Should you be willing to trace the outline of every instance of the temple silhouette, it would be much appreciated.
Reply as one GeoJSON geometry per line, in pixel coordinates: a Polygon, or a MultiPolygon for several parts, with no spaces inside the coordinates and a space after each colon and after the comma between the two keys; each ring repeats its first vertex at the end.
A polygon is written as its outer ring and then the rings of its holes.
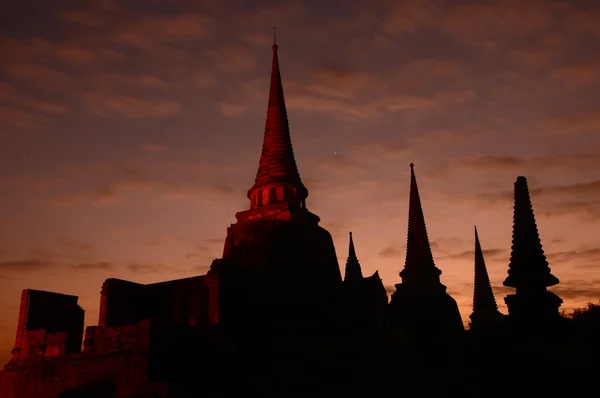
{"type": "Polygon", "coordinates": [[[72,397],[218,397],[242,394],[246,396],[311,396],[353,394],[414,397],[445,396],[491,397],[560,391],[560,385],[548,380],[584,374],[586,364],[575,368],[585,347],[572,344],[568,326],[558,310],[563,300],[546,289],[560,282],[551,272],[540,241],[525,177],[518,177],[514,186],[514,220],[512,250],[505,286],[516,290],[505,298],[509,314],[500,314],[488,275],[478,233],[475,228],[473,309],[469,330],[465,330],[456,302],[448,293],[442,281],[442,271],[435,264],[420,199],[414,165],[410,164],[410,183],[406,259],[390,301],[378,272],[364,277],[357,253],[360,237],[349,235],[348,255],[343,279],[332,238],[307,206],[308,190],[302,181],[293,153],[278,57],[278,46],[274,43],[267,115],[262,150],[254,185],[248,190],[249,208],[236,214],[236,223],[228,226],[221,259],[215,259],[205,275],[145,285],[120,279],[107,279],[101,289],[98,325],[84,328],[84,312],[75,296],[28,289],[23,291],[12,358],[0,374],[0,398],[72,397]]]}

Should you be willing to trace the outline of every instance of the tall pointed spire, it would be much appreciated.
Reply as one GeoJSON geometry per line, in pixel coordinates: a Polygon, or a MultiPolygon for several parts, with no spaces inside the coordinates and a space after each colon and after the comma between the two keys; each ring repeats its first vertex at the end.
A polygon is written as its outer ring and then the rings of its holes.
{"type": "Polygon", "coordinates": [[[429,341],[424,346],[434,341],[453,339],[465,330],[456,301],[446,292],[446,288],[440,281],[441,272],[435,265],[427,234],[426,227],[414,170],[414,165],[410,163],[411,175],[406,255],[405,265],[400,274],[402,282],[395,285],[396,289],[392,295],[389,308],[390,333],[405,341],[407,337],[417,343],[429,341]]]}
{"type": "Polygon", "coordinates": [[[346,264],[344,281],[353,281],[362,280],[363,278],[361,267],[357,258],[354,245],[352,236],[352,232],[349,232],[349,252],[346,264]]]}
{"type": "Polygon", "coordinates": [[[407,242],[405,268],[400,274],[403,280],[408,279],[418,283],[417,281],[435,281],[436,277],[438,284],[441,271],[435,267],[430,245],[427,234],[425,221],[414,171],[414,164],[410,163],[411,177],[409,203],[409,208],[407,242]]]}
{"type": "Polygon", "coordinates": [[[508,276],[504,282],[505,286],[517,288],[517,294],[519,291],[544,290],[548,287],[558,284],[559,280],[552,274],[543,251],[533,211],[526,178],[520,175],[515,182],[514,199],[513,235],[512,248],[508,276]]]}
{"type": "Polygon", "coordinates": [[[255,208],[267,204],[285,201],[293,201],[300,204],[307,198],[308,192],[301,180],[297,167],[293,151],[279,65],[278,58],[278,47],[276,43],[274,30],[274,37],[270,88],[266,123],[261,157],[255,183],[249,191],[248,196],[251,200],[251,207],[255,208]],[[287,193],[273,194],[269,193],[262,195],[264,189],[283,187],[289,188],[287,193]],[[254,193],[256,197],[252,198],[254,193]]]}
{"type": "Polygon", "coordinates": [[[473,311],[470,317],[472,321],[471,326],[472,329],[488,326],[492,327],[497,325],[502,318],[502,314],[498,311],[498,307],[494,295],[487,270],[476,227],[475,228],[475,242],[474,275],[474,284],[473,311]]]}

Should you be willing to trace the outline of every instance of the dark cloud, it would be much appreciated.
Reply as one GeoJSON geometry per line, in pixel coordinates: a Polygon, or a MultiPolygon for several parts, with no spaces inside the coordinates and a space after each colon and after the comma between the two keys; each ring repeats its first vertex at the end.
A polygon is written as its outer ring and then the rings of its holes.
{"type": "Polygon", "coordinates": [[[200,162],[194,164],[166,160],[162,162],[133,162],[129,163],[85,162],[64,165],[53,172],[60,177],[60,183],[41,187],[42,181],[36,180],[35,176],[25,176],[13,183],[23,186],[35,184],[50,194],[49,201],[63,205],[117,205],[133,190],[151,192],[156,200],[187,200],[204,201],[221,205],[224,201],[240,199],[245,195],[244,190],[234,188],[221,182],[217,176],[227,171],[227,167],[217,169],[212,165],[200,162]],[[68,176],[69,180],[65,180],[63,176],[68,176]]]}
{"type": "Polygon", "coordinates": [[[380,84],[376,76],[364,71],[358,69],[345,66],[323,66],[314,68],[311,72],[313,75],[313,84],[307,88],[314,93],[329,97],[348,99],[354,98],[360,91],[371,88],[376,84],[378,88],[380,84]]]}
{"type": "Polygon", "coordinates": [[[600,279],[592,279],[580,280],[570,279],[572,280],[562,281],[558,285],[548,288],[565,300],[596,301],[600,298],[600,279]]]}
{"type": "MultiPolygon", "coordinates": [[[[596,220],[600,214],[599,201],[587,198],[592,198],[600,196],[600,180],[577,183],[568,185],[551,185],[539,187],[529,183],[529,191],[536,215],[541,216],[555,217],[569,215],[578,215],[583,216],[589,221],[596,220]]],[[[514,202],[514,190],[507,191],[484,192],[473,195],[471,198],[477,202],[478,206],[485,207],[500,205],[504,205],[508,206],[514,202]]]]}
{"type": "Polygon", "coordinates": [[[60,245],[65,249],[71,251],[79,252],[84,251],[82,252],[90,251],[94,250],[94,245],[89,243],[78,242],[70,240],[66,239],[68,240],[61,240],[60,245]]]}
{"type": "Polygon", "coordinates": [[[20,260],[0,262],[0,271],[14,272],[19,273],[27,273],[36,272],[42,270],[54,268],[56,265],[53,261],[49,260],[27,259],[25,260],[20,260]]]}
{"type": "MultiPolygon", "coordinates": [[[[185,258],[191,259],[192,258],[208,258],[210,254],[213,250],[210,247],[206,246],[201,246],[199,245],[195,247],[193,251],[188,252],[185,254],[185,258]]],[[[221,241],[217,243],[224,243],[221,241]]]]}
{"type": "Polygon", "coordinates": [[[572,216],[574,215],[579,217],[588,221],[598,221],[600,218],[600,200],[595,200],[591,201],[568,201],[556,203],[550,209],[544,209],[539,213],[543,216],[548,218],[557,217],[572,216]]]}
{"type": "MultiPolygon", "coordinates": [[[[391,244],[380,251],[379,255],[383,257],[400,257],[405,255],[406,251],[406,244],[400,245],[395,244],[391,244]]],[[[431,240],[430,243],[430,248],[434,251],[446,251],[440,248],[441,245],[440,242],[450,242],[461,241],[458,239],[454,240],[449,238],[439,238],[441,239],[431,240]]]]}
{"type": "MultiPolygon", "coordinates": [[[[469,251],[465,251],[440,257],[440,259],[448,259],[465,260],[469,260],[474,261],[474,249],[469,251]]],[[[508,252],[504,249],[483,249],[484,258],[492,258],[504,255],[508,252]]]]}
{"type": "Polygon", "coordinates": [[[325,172],[335,172],[350,173],[355,172],[360,170],[360,165],[355,158],[349,157],[343,154],[339,153],[333,153],[329,155],[321,158],[317,160],[317,167],[321,168],[325,172]]]}
{"type": "Polygon", "coordinates": [[[595,248],[590,248],[578,250],[572,250],[557,252],[552,252],[546,253],[546,259],[552,264],[563,265],[561,264],[568,265],[575,264],[578,266],[590,267],[591,266],[596,266],[600,267],[600,246],[595,248]]]}
{"type": "Polygon", "coordinates": [[[104,97],[98,95],[93,93],[85,94],[85,100],[87,104],[89,112],[96,116],[107,117],[111,117],[116,115],[131,118],[169,117],[179,114],[182,110],[182,106],[179,102],[169,99],[159,99],[149,100],[125,95],[104,97]]]}
{"type": "Polygon", "coordinates": [[[113,271],[115,270],[115,266],[113,264],[105,262],[98,262],[94,263],[82,263],[74,265],[71,268],[75,270],[89,271],[93,271],[97,270],[102,271],[113,271]]]}
{"type": "Polygon", "coordinates": [[[455,247],[464,245],[465,243],[462,239],[454,237],[438,237],[435,239],[436,240],[431,242],[432,248],[435,247],[455,247]]]}
{"type": "Polygon", "coordinates": [[[530,193],[533,195],[562,195],[590,197],[598,197],[600,193],[600,180],[591,181],[567,185],[557,185],[530,189],[530,193]]]}
{"type": "Polygon", "coordinates": [[[145,274],[156,274],[168,272],[172,269],[162,264],[152,264],[134,263],[130,263],[125,268],[130,271],[134,273],[145,274]]]}
{"type": "Polygon", "coordinates": [[[592,109],[590,110],[580,110],[569,113],[563,112],[551,114],[545,117],[540,123],[542,128],[546,128],[553,132],[561,134],[570,135],[585,133],[593,133],[600,130],[600,109],[592,109]]]}
{"type": "Polygon", "coordinates": [[[156,247],[162,246],[166,244],[172,243],[174,242],[181,243],[186,242],[184,238],[180,236],[159,236],[151,239],[145,244],[144,243],[145,246],[156,247]]]}
{"type": "Polygon", "coordinates": [[[404,255],[405,255],[405,248],[398,247],[398,245],[390,245],[381,250],[379,254],[382,257],[400,257],[404,255]]]}
{"type": "Polygon", "coordinates": [[[571,154],[549,156],[527,157],[486,155],[481,155],[459,158],[443,166],[446,172],[450,171],[458,173],[463,173],[466,171],[472,171],[481,173],[498,172],[509,172],[513,174],[519,172],[526,174],[535,172],[541,170],[545,171],[549,169],[563,170],[568,169],[577,172],[585,172],[600,167],[600,155],[589,153],[575,153],[571,154]]]}

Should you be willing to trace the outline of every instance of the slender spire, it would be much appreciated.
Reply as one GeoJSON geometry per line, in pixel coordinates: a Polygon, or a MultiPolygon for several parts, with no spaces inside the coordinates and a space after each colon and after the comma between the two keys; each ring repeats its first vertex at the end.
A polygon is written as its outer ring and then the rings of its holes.
{"type": "Polygon", "coordinates": [[[344,281],[351,281],[362,280],[363,278],[361,267],[357,258],[354,245],[352,235],[352,231],[349,234],[349,252],[346,264],[344,281]]]}
{"type": "Polygon", "coordinates": [[[296,164],[291,141],[287,114],[279,66],[276,39],[274,29],[274,36],[271,77],[267,116],[261,157],[255,183],[248,193],[248,197],[251,198],[251,194],[258,189],[268,186],[286,186],[293,189],[295,193],[295,198],[299,203],[308,197],[308,192],[302,182],[296,164]]]}
{"type": "Polygon", "coordinates": [[[411,278],[414,274],[418,280],[427,279],[432,276],[438,276],[442,273],[435,266],[427,234],[425,221],[414,171],[414,164],[410,163],[411,177],[409,204],[408,227],[405,267],[400,275],[405,279],[405,277],[411,278]]]}
{"type": "Polygon", "coordinates": [[[474,323],[489,323],[492,327],[491,323],[495,321],[499,321],[503,315],[499,312],[492,288],[487,270],[476,227],[475,228],[475,246],[474,269],[474,285],[473,308],[473,312],[470,317],[474,323]]]}
{"type": "Polygon", "coordinates": [[[515,182],[514,199],[513,237],[508,276],[504,282],[505,286],[517,288],[517,294],[520,289],[527,291],[539,291],[559,283],[558,279],[552,275],[543,251],[533,211],[526,178],[520,175],[515,182]]]}

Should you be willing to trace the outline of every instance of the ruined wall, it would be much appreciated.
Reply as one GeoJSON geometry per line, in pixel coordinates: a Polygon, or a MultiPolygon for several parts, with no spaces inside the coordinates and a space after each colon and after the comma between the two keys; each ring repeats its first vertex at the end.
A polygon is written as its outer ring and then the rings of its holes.
{"type": "Polygon", "coordinates": [[[84,324],[84,310],[77,305],[78,297],[56,293],[26,289],[22,291],[19,317],[13,354],[12,361],[21,361],[36,357],[47,357],[64,355],[80,351],[84,324]]]}
{"type": "Polygon", "coordinates": [[[163,391],[166,387],[159,383],[151,383],[148,378],[149,354],[151,339],[151,322],[146,320],[134,325],[121,325],[113,327],[87,327],[84,345],[84,352],[56,358],[31,358],[26,361],[10,363],[6,367],[4,372],[0,372],[0,398],[47,398],[88,397],[94,397],[93,393],[102,392],[104,398],[125,397],[135,394],[144,394],[163,391]]]}
{"type": "Polygon", "coordinates": [[[113,278],[108,278],[102,285],[98,325],[104,327],[132,324],[137,323],[143,319],[148,318],[148,307],[144,293],[145,285],[123,280],[113,278]]]}
{"type": "Polygon", "coordinates": [[[13,358],[0,374],[0,398],[31,398],[106,397],[157,397],[166,396],[166,383],[186,366],[178,361],[197,355],[202,351],[203,331],[209,324],[208,287],[203,276],[145,285],[116,279],[107,279],[102,287],[99,325],[86,328],[82,353],[81,346],[83,330],[83,311],[77,304],[77,297],[30,290],[24,290],[21,299],[21,309],[13,358]]]}
{"type": "Polygon", "coordinates": [[[84,353],[108,353],[120,351],[145,351],[149,350],[151,341],[151,323],[148,319],[133,325],[123,325],[108,327],[91,326],[86,329],[84,344],[84,353]]]}
{"type": "Polygon", "coordinates": [[[144,287],[146,300],[149,304],[150,309],[148,316],[156,323],[177,326],[197,326],[202,327],[207,325],[208,321],[208,295],[207,286],[204,281],[204,276],[187,278],[146,285],[144,287]]]}
{"type": "Polygon", "coordinates": [[[101,396],[105,398],[127,397],[136,394],[144,394],[153,390],[160,391],[164,386],[149,384],[147,379],[148,353],[143,351],[139,352],[123,352],[103,354],[75,354],[70,356],[54,358],[9,368],[0,374],[0,398],[65,398],[70,396],[85,397],[92,397],[101,396]],[[96,395],[100,392],[104,394],[96,395]]]}
{"type": "Polygon", "coordinates": [[[204,276],[195,277],[144,285],[112,278],[105,281],[102,288],[99,320],[98,325],[110,327],[114,326],[135,324],[145,319],[151,319],[156,323],[174,325],[201,325],[206,324],[208,315],[207,303],[208,297],[207,288],[204,282],[204,276]]]}

